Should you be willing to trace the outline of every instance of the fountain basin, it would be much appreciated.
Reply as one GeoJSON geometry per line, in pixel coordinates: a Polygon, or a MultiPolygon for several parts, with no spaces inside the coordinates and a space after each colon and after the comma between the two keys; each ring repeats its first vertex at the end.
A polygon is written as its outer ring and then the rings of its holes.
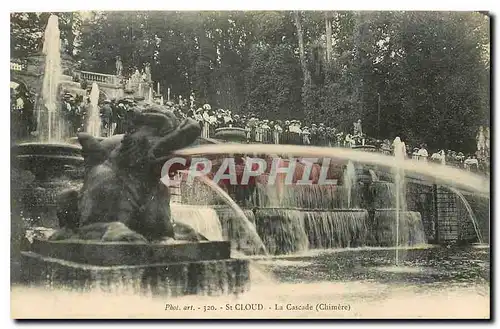
{"type": "Polygon", "coordinates": [[[68,240],[56,241],[50,241],[34,238],[31,246],[30,251],[46,257],[54,258],[73,262],[99,266],[140,265],[144,265],[160,263],[171,263],[191,261],[201,261],[226,259],[230,258],[230,243],[225,241],[205,241],[194,243],[185,242],[177,244],[146,244],[117,242],[73,241],[68,240]]]}
{"type": "Polygon", "coordinates": [[[216,129],[215,136],[216,138],[232,142],[242,142],[246,141],[246,131],[244,128],[232,127],[222,127],[224,128],[220,128],[216,129]]]}
{"type": "Polygon", "coordinates": [[[25,143],[14,145],[11,149],[11,153],[19,157],[25,157],[29,156],[34,157],[53,157],[57,156],[60,157],[75,158],[82,159],[81,152],[81,148],[77,146],[69,144],[61,143],[38,143],[35,142],[31,143],[25,143]]]}
{"type": "Polygon", "coordinates": [[[79,177],[80,170],[83,166],[83,158],[81,152],[81,148],[77,146],[68,144],[29,143],[24,143],[13,146],[11,150],[11,154],[13,162],[12,167],[18,170],[23,170],[30,171],[35,177],[36,181],[49,183],[64,177],[73,179],[79,177]]]}
{"type": "Polygon", "coordinates": [[[181,243],[169,245],[157,244],[144,244],[79,241],[51,241],[35,240],[30,251],[21,252],[22,268],[27,269],[23,273],[22,281],[31,284],[40,284],[50,287],[83,291],[96,290],[118,293],[129,291],[140,294],[170,296],[176,296],[192,294],[202,294],[215,295],[241,293],[249,289],[249,260],[230,259],[230,242],[181,243]]]}
{"type": "Polygon", "coordinates": [[[38,226],[57,227],[56,208],[56,198],[61,191],[68,188],[77,188],[84,174],[83,160],[80,147],[67,144],[25,143],[13,146],[11,150],[13,184],[12,189],[12,199],[15,204],[16,211],[21,211],[24,217],[36,222],[38,226]]]}

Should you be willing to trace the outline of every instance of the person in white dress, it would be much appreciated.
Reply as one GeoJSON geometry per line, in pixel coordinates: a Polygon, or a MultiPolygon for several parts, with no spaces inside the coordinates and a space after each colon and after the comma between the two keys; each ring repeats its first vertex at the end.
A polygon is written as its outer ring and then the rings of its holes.
{"type": "Polygon", "coordinates": [[[422,161],[427,162],[428,158],[429,155],[424,143],[422,145],[417,154],[419,162],[420,161],[422,161]]]}

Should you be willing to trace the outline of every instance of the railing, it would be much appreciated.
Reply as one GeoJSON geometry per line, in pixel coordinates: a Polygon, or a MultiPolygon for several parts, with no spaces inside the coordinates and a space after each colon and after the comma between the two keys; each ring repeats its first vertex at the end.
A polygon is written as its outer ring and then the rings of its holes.
{"type": "MultiPolygon", "coordinates": [[[[364,145],[364,138],[360,138],[356,140],[356,143],[350,143],[343,138],[335,135],[317,134],[316,135],[310,134],[306,135],[288,131],[276,132],[269,129],[259,131],[253,130],[246,130],[247,142],[252,143],[275,144],[309,145],[314,146],[346,147],[357,145],[364,145]]],[[[216,138],[215,133],[216,127],[205,124],[202,128],[202,137],[216,138]]]]}
{"type": "Polygon", "coordinates": [[[89,82],[105,83],[106,84],[117,85],[120,83],[120,79],[117,76],[92,72],[86,71],[81,71],[80,74],[80,78],[81,80],[85,80],[89,82]]]}
{"type": "Polygon", "coordinates": [[[17,71],[24,71],[26,68],[27,67],[23,64],[14,62],[10,62],[10,70],[17,71]]]}

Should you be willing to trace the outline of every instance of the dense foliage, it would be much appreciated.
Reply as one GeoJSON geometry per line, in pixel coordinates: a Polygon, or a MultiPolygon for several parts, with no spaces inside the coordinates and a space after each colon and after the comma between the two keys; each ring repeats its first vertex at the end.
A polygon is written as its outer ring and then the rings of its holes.
{"type": "MultiPolygon", "coordinates": [[[[489,53],[490,31],[489,18],[483,14],[468,12],[222,12],[152,12],[59,13],[64,50],[81,62],[84,69],[105,73],[115,73],[115,56],[121,56],[126,73],[151,62],[153,80],[160,83],[163,95],[170,86],[172,97],[188,97],[193,90],[198,101],[239,112],[252,112],[264,117],[285,119],[293,117],[318,122],[324,121],[341,129],[351,128],[354,120],[361,117],[366,134],[382,138],[393,138],[398,135],[412,143],[426,142],[429,146],[474,151],[477,126],[489,124],[489,53]]],[[[18,57],[41,49],[44,28],[49,14],[17,13],[11,15],[11,55],[18,57]]]]}

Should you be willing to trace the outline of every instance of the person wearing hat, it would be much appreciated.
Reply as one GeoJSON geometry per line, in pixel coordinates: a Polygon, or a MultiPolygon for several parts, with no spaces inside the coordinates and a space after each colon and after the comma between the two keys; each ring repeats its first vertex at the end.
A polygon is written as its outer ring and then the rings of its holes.
{"type": "Polygon", "coordinates": [[[266,119],[262,121],[261,129],[262,131],[262,142],[267,144],[268,143],[271,141],[271,133],[269,124],[269,120],[266,119]]]}
{"type": "Polygon", "coordinates": [[[343,131],[339,131],[336,135],[337,136],[338,146],[339,147],[345,147],[345,142],[344,135],[343,131]]]}
{"type": "Polygon", "coordinates": [[[310,135],[309,127],[305,126],[301,131],[302,133],[302,140],[304,145],[309,145],[311,144],[310,137],[309,139],[310,135]]]}
{"type": "Polygon", "coordinates": [[[235,114],[232,118],[232,126],[234,126],[240,128],[242,127],[241,119],[239,115],[237,114],[235,114]]]}
{"type": "Polygon", "coordinates": [[[422,161],[427,162],[429,154],[428,155],[427,147],[425,143],[423,143],[420,148],[418,152],[418,157],[420,161],[422,161]]]}
{"type": "Polygon", "coordinates": [[[198,109],[194,111],[194,118],[200,125],[201,129],[203,129],[203,110],[202,108],[198,108],[198,109]]]}
{"type": "Polygon", "coordinates": [[[248,144],[251,140],[252,132],[251,124],[251,120],[249,119],[245,121],[244,122],[244,128],[246,132],[246,140],[248,144]]]}
{"type": "Polygon", "coordinates": [[[109,136],[112,136],[116,130],[119,121],[121,121],[121,118],[118,112],[117,107],[112,100],[108,99],[107,99],[103,101],[104,105],[109,106],[111,109],[111,116],[109,130],[109,136]]]}
{"type": "Polygon", "coordinates": [[[247,121],[247,140],[250,141],[255,141],[256,132],[256,128],[258,123],[258,121],[257,117],[253,116],[247,121]]]}
{"type": "Polygon", "coordinates": [[[336,127],[332,127],[331,130],[332,140],[333,144],[331,145],[337,146],[335,147],[339,146],[338,133],[338,131],[336,127]]]}
{"type": "Polygon", "coordinates": [[[108,99],[106,103],[106,100],[100,110],[101,119],[102,125],[101,129],[102,133],[103,136],[107,137],[111,136],[111,125],[112,121],[113,113],[110,102],[108,99]]]}
{"type": "Polygon", "coordinates": [[[309,128],[310,136],[310,140],[312,145],[318,145],[318,128],[316,124],[314,123],[312,123],[310,129],[309,128]]]}
{"type": "Polygon", "coordinates": [[[272,127],[273,127],[273,140],[274,144],[279,144],[280,142],[280,138],[283,131],[282,124],[283,123],[279,120],[277,120],[272,127]]]}
{"type": "Polygon", "coordinates": [[[212,119],[210,117],[210,112],[209,114],[210,106],[207,104],[205,104],[202,109],[202,110],[201,114],[203,119],[202,124],[202,137],[206,137],[206,138],[210,137],[210,123],[212,119]]]}
{"type": "Polygon", "coordinates": [[[255,123],[255,134],[254,139],[255,137],[255,142],[260,143],[262,143],[263,139],[263,127],[262,129],[263,122],[259,120],[258,119],[255,123]]]}
{"type": "Polygon", "coordinates": [[[190,101],[189,105],[191,109],[192,107],[194,110],[195,106],[195,95],[193,91],[190,95],[190,101]]]}
{"type": "Polygon", "coordinates": [[[209,111],[210,121],[210,136],[217,129],[221,127],[224,127],[224,119],[222,111],[219,109],[215,110],[211,110],[209,111]]]}
{"type": "Polygon", "coordinates": [[[217,116],[216,111],[210,108],[204,112],[208,114],[208,137],[213,136],[214,133],[216,128],[219,127],[219,122],[222,121],[222,118],[219,119],[217,116]]]}
{"type": "Polygon", "coordinates": [[[290,125],[290,121],[289,120],[285,120],[284,123],[279,122],[281,123],[279,125],[281,129],[279,135],[279,144],[290,144],[290,138],[291,134],[289,130],[290,125]]]}
{"type": "Polygon", "coordinates": [[[61,104],[62,110],[65,116],[71,120],[71,110],[72,112],[71,99],[72,97],[70,93],[66,92],[63,97],[63,100],[61,104]]]}
{"type": "Polygon", "coordinates": [[[233,120],[231,116],[231,111],[229,110],[225,111],[223,110],[224,115],[223,113],[224,126],[226,126],[227,127],[232,125],[233,120]]]}
{"type": "Polygon", "coordinates": [[[115,128],[114,129],[113,134],[122,134],[125,132],[126,122],[125,123],[126,117],[126,108],[124,104],[123,103],[119,103],[117,104],[116,105],[112,107],[113,111],[113,120],[115,124],[115,128]]]}
{"type": "Polygon", "coordinates": [[[327,145],[326,130],[324,123],[320,123],[318,127],[316,128],[317,140],[318,145],[322,146],[326,146],[327,145]]]}
{"type": "Polygon", "coordinates": [[[189,108],[186,113],[186,115],[189,119],[190,118],[194,119],[195,117],[195,113],[194,109],[190,108],[189,108]]]}
{"type": "Polygon", "coordinates": [[[355,143],[353,139],[351,134],[347,133],[345,136],[344,141],[344,146],[351,148],[355,145],[355,143]]]}
{"type": "Polygon", "coordinates": [[[300,145],[303,142],[301,134],[302,132],[300,126],[300,121],[295,119],[291,121],[291,124],[289,129],[292,134],[291,136],[292,140],[292,144],[300,145]]]}
{"type": "Polygon", "coordinates": [[[333,135],[332,130],[330,126],[326,126],[325,131],[325,137],[326,141],[325,142],[326,146],[331,147],[333,145],[334,145],[333,139],[333,135]]]}
{"type": "Polygon", "coordinates": [[[297,127],[298,120],[293,119],[293,120],[290,121],[289,126],[289,131],[294,133],[298,133],[298,125],[297,127]]]}

